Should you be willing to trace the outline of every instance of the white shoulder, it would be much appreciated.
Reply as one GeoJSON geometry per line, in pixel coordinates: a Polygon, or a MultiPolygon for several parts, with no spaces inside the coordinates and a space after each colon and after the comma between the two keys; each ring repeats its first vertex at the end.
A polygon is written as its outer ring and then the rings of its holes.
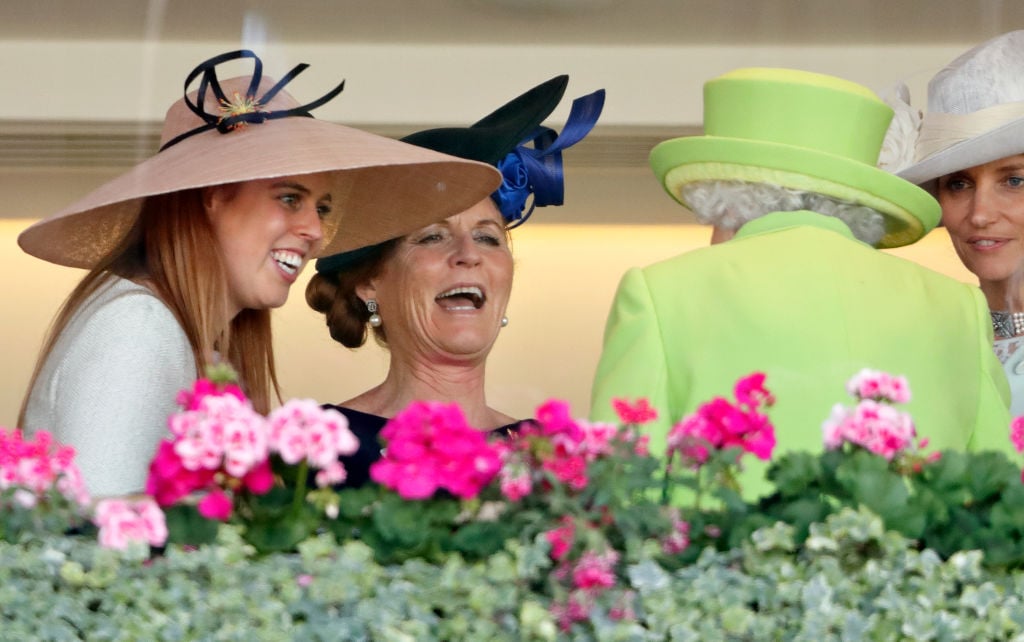
{"type": "Polygon", "coordinates": [[[148,464],[158,442],[167,432],[166,417],[176,409],[175,399],[178,391],[191,385],[196,376],[195,363],[187,337],[169,308],[145,287],[117,278],[86,301],[62,333],[41,371],[28,402],[25,429],[50,429],[57,440],[75,447],[86,484],[94,494],[105,495],[141,491],[148,464]]]}

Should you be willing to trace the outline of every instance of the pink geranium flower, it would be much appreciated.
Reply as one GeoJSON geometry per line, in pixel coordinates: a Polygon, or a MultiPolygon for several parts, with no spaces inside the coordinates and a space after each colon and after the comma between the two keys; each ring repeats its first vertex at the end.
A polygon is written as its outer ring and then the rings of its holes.
{"type": "Polygon", "coordinates": [[[521,451],[505,448],[502,454],[503,465],[499,473],[499,484],[502,495],[512,502],[517,502],[530,494],[533,489],[533,481],[530,469],[521,451]]]}
{"type": "Polygon", "coordinates": [[[715,398],[699,407],[696,412],[685,417],[670,429],[667,439],[668,454],[678,453],[686,465],[699,467],[707,461],[712,452],[733,448],[738,448],[766,461],[770,458],[776,444],[775,429],[761,409],[774,403],[774,398],[764,386],[764,374],[755,373],[738,381],[734,390],[738,402],[733,403],[721,397],[715,398]]]}
{"type": "Polygon", "coordinates": [[[1013,445],[1018,453],[1024,453],[1024,416],[1014,418],[1011,424],[1010,437],[1013,445]]]}
{"type": "Polygon", "coordinates": [[[293,399],[271,413],[268,418],[270,451],[279,453],[284,463],[293,464],[305,459],[315,468],[324,468],[336,462],[341,455],[350,455],[358,449],[359,442],[349,429],[346,417],[334,409],[324,409],[312,399],[293,399]]]}
{"type": "Polygon", "coordinates": [[[669,515],[672,526],[670,534],[661,541],[662,549],[666,554],[673,555],[681,553],[689,547],[690,541],[690,526],[688,522],[682,520],[678,508],[671,507],[669,515]]]}
{"type": "Polygon", "coordinates": [[[766,375],[758,371],[738,380],[734,387],[734,395],[738,404],[748,410],[754,410],[764,406],[770,406],[774,404],[775,398],[765,386],[766,375]]]}
{"type": "Polygon", "coordinates": [[[890,460],[913,447],[916,436],[916,429],[910,415],[890,406],[888,402],[902,402],[910,399],[910,391],[905,378],[892,376],[884,372],[865,369],[857,373],[847,384],[847,390],[860,401],[851,409],[839,404],[833,407],[830,417],[822,425],[824,447],[828,449],[835,449],[846,443],[861,447],[890,460]]]}
{"type": "Polygon", "coordinates": [[[562,519],[561,526],[555,529],[549,530],[544,534],[551,547],[550,554],[551,558],[556,561],[560,561],[566,556],[573,546],[575,534],[575,526],[571,518],[566,517],[562,519]]]}
{"type": "Polygon", "coordinates": [[[204,469],[190,470],[184,466],[181,458],[177,453],[171,440],[161,440],[157,452],[150,464],[150,469],[145,488],[146,493],[154,498],[160,506],[171,506],[183,498],[196,491],[207,487],[213,483],[216,470],[204,469]]]}
{"type": "Polygon", "coordinates": [[[614,568],[620,556],[613,548],[600,553],[589,550],[584,552],[572,571],[573,584],[578,589],[594,591],[599,591],[615,586],[616,579],[614,568]]]}
{"type": "Polygon", "coordinates": [[[656,410],[651,406],[649,400],[645,398],[641,398],[632,404],[629,400],[622,398],[617,398],[612,401],[613,407],[622,423],[640,425],[651,422],[656,419],[658,415],[656,410]]]}
{"type": "Polygon", "coordinates": [[[340,461],[335,461],[318,471],[315,477],[315,484],[320,488],[336,485],[343,483],[347,477],[347,472],[343,465],[340,461]]]}
{"type": "Polygon", "coordinates": [[[850,394],[862,400],[888,401],[894,403],[907,403],[912,399],[908,383],[905,377],[892,375],[883,371],[868,369],[864,368],[853,376],[847,383],[847,389],[850,394]]]}
{"type": "Polygon", "coordinates": [[[231,516],[233,509],[232,499],[218,487],[214,487],[209,491],[197,505],[198,512],[206,519],[221,521],[227,521],[231,516]]]}
{"type": "Polygon", "coordinates": [[[145,491],[161,506],[171,506],[190,496],[198,498],[197,509],[206,518],[225,522],[233,514],[233,495],[241,489],[256,494],[266,494],[275,483],[268,458],[270,452],[267,420],[256,412],[237,386],[219,384],[200,378],[192,388],[179,394],[178,400],[184,408],[167,420],[173,438],[161,441],[151,463],[145,491]]]}
{"type": "Polygon", "coordinates": [[[433,402],[415,402],[390,420],[381,431],[381,438],[388,444],[383,457],[369,467],[371,479],[395,491],[404,499],[424,499],[430,497],[439,489],[444,489],[459,497],[466,498],[476,497],[482,488],[496,476],[501,466],[501,449],[488,443],[486,434],[468,425],[458,405],[433,402]]]}
{"type": "Polygon", "coordinates": [[[90,499],[79,470],[74,461],[74,448],[56,443],[49,432],[44,430],[37,431],[32,439],[25,439],[21,430],[0,427],[0,491],[9,488],[19,489],[20,503],[35,502],[28,497],[37,498],[52,489],[56,489],[65,498],[81,507],[88,506],[90,499]]]}
{"type": "Polygon", "coordinates": [[[167,530],[164,514],[151,498],[135,501],[112,499],[101,500],[96,506],[94,520],[99,529],[98,541],[102,547],[115,549],[125,549],[130,543],[137,542],[153,546],[161,546],[167,541],[167,530]]]}

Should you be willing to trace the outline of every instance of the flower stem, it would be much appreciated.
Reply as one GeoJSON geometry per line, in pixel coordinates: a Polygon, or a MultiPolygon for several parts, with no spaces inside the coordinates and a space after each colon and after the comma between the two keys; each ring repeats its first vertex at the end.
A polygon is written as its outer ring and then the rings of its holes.
{"type": "Polygon", "coordinates": [[[663,482],[661,498],[661,504],[667,506],[669,502],[671,484],[672,468],[672,461],[675,454],[675,450],[669,450],[665,468],[665,472],[663,482]]]}
{"type": "Polygon", "coordinates": [[[297,515],[301,510],[305,499],[309,466],[307,458],[302,460],[298,468],[295,489],[295,493],[293,497],[292,508],[292,513],[297,515]]]}

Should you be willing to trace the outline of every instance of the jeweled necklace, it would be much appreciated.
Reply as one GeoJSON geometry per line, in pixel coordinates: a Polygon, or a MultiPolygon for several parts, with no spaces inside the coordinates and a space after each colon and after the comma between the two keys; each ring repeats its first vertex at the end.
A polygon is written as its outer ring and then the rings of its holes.
{"type": "Polygon", "coordinates": [[[1017,336],[1024,335],[1024,312],[1020,312],[990,311],[993,327],[994,335],[998,338],[1009,338],[1017,336]]]}

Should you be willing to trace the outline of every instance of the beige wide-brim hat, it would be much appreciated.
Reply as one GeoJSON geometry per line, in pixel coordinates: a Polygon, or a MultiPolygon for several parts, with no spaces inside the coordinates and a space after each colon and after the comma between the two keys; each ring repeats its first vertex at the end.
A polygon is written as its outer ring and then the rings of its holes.
{"type": "Polygon", "coordinates": [[[903,178],[936,193],[937,179],[952,173],[1024,152],[1024,31],[1013,31],[999,36],[976,46],[955,59],[933,77],[928,86],[928,110],[923,116],[914,146],[914,163],[895,172],[903,178]]]}
{"type": "Polygon", "coordinates": [[[450,156],[345,126],[314,119],[308,111],[326,100],[302,105],[280,87],[306,66],[299,66],[280,83],[262,76],[260,60],[250,52],[234,52],[209,60],[190,74],[185,86],[202,74],[200,87],[172,105],[166,115],[158,153],[55,214],[28,227],[18,238],[19,245],[29,254],[60,265],[89,268],[113,250],[137,220],[144,199],[157,194],[244,181],[323,172],[332,172],[332,214],[323,224],[324,241],[317,256],[351,250],[399,236],[465,210],[488,196],[501,183],[500,175],[493,166],[450,156]],[[217,64],[238,58],[255,58],[254,74],[217,81],[215,70],[217,64]]]}

